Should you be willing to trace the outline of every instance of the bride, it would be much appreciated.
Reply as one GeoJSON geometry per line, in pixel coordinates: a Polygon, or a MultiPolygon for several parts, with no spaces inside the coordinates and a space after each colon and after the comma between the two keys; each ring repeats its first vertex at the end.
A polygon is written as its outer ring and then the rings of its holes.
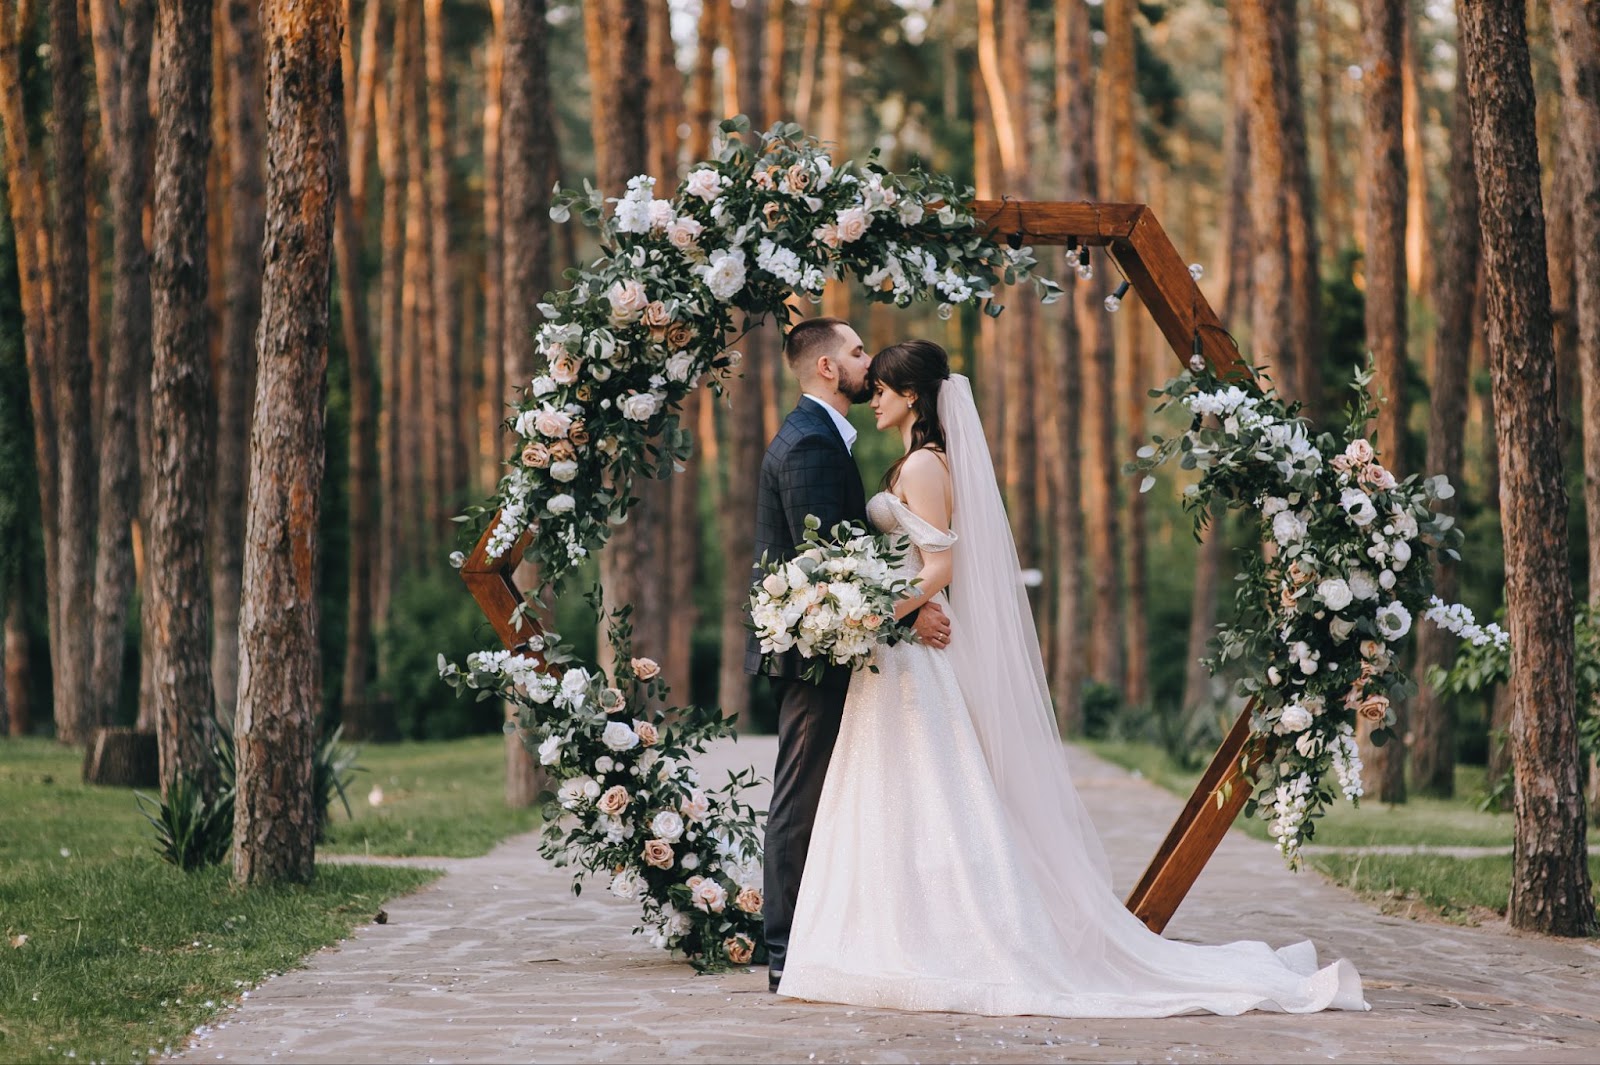
{"type": "Polygon", "coordinates": [[[947,352],[931,341],[913,340],[885,349],[870,364],[878,429],[900,432],[907,449],[866,509],[877,529],[904,539],[906,573],[921,578],[916,595],[899,603],[900,617],[936,597],[952,618],[953,640],[945,651],[913,643],[878,649],[876,671],[855,674],[821,797],[778,993],[790,997],[863,1006],[998,1015],[1036,1014],[1069,1017],[1149,1017],[1201,1012],[1232,1015],[1255,1009],[1295,1012],[1367,1008],[1355,968],[1343,959],[1319,970],[1309,941],[1275,951],[1260,941],[1198,947],[1151,933],[1113,893],[1103,850],[1073,785],[1056,730],[1036,636],[1011,535],[969,383],[949,373],[947,352]]]}

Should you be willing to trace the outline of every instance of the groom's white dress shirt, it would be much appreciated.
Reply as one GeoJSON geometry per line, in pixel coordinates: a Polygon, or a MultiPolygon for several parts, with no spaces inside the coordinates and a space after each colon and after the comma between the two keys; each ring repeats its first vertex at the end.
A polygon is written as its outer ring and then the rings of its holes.
{"type": "Polygon", "coordinates": [[[858,432],[844,415],[839,413],[833,405],[814,395],[807,393],[803,397],[818,403],[832,419],[842,438],[847,450],[853,454],[853,445],[857,438],[858,432]]]}

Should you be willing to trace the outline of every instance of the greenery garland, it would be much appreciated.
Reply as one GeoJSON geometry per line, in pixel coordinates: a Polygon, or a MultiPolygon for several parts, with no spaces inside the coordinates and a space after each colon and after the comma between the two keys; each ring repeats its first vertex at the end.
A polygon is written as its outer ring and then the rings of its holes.
{"type": "MultiPolygon", "coordinates": [[[[516,611],[518,628],[626,518],[635,477],[667,477],[689,455],[692,437],[677,420],[682,401],[703,382],[719,393],[741,359],[727,344],[741,311],[746,325],[767,315],[787,322],[791,296],[818,301],[828,280],[854,277],[871,300],[905,306],[917,300],[937,300],[942,317],[967,304],[998,316],[994,287],[1030,279],[1047,304],[1061,295],[1055,282],[1033,275],[1032,249],[1000,247],[967,207],[973,190],[919,169],[896,175],[877,162],[835,164],[823,147],[792,123],[754,134],[743,117],[724,122],[717,158],[695,166],[670,198],[657,198],[654,178],[634,177],[623,196],[609,200],[586,182],[582,191],[556,189],[550,216],[560,223],[575,215],[598,232],[603,253],[586,267],[566,272],[570,287],[539,304],[544,320],[535,337],[541,366],[507,422],[520,441],[493,498],[462,515],[464,549],[494,521],[488,554],[499,559],[530,531],[525,557],[538,565],[540,585],[516,611]]],[[[616,668],[575,660],[554,632],[533,638],[526,647],[544,662],[507,651],[475,652],[462,667],[439,659],[440,674],[458,690],[507,699],[517,710],[516,728],[558,785],[545,807],[542,853],[558,864],[575,866],[574,892],[590,873],[607,873],[613,894],[641,902],[641,931],[705,968],[759,960],[761,949],[760,841],[756,813],[738,798],[755,774],[736,775],[717,790],[703,785],[690,759],[731,728],[714,708],[660,709],[666,693],[653,659],[633,656],[628,606],[605,615],[616,668]]],[[[590,600],[604,612],[598,588],[590,600]]]]}

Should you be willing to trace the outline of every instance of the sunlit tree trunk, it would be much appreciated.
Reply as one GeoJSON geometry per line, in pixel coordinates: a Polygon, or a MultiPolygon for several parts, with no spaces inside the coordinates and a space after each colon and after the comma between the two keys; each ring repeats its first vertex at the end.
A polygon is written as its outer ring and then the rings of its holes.
{"type": "Polygon", "coordinates": [[[407,372],[413,376],[409,395],[410,427],[406,439],[419,485],[409,541],[411,567],[423,568],[440,539],[439,519],[447,486],[443,480],[444,464],[439,452],[443,433],[440,423],[441,408],[436,398],[440,354],[437,339],[434,272],[436,268],[431,240],[435,223],[429,188],[429,148],[427,141],[425,61],[426,29],[424,1],[412,6],[410,16],[414,47],[411,59],[412,74],[406,86],[406,140],[409,170],[406,218],[408,251],[407,284],[412,296],[415,355],[410,360],[407,372]]]}
{"type": "Polygon", "coordinates": [[[402,402],[402,286],[404,282],[406,170],[403,145],[404,89],[410,42],[409,23],[403,3],[395,8],[389,82],[385,92],[374,95],[375,126],[382,196],[379,332],[379,375],[381,392],[377,429],[380,499],[379,524],[373,606],[374,623],[386,625],[400,559],[400,543],[404,528],[402,521],[401,439],[405,426],[402,402]]]}
{"type": "Polygon", "coordinates": [[[251,456],[251,488],[245,552],[237,742],[238,784],[235,811],[234,878],[240,885],[312,879],[316,829],[311,758],[321,694],[317,634],[316,565],[323,462],[332,224],[336,194],[341,18],[339,0],[264,0],[262,11],[267,48],[267,155],[276,162],[268,174],[262,310],[251,456]]]}
{"type": "MultiPolygon", "coordinates": [[[[1407,188],[1402,111],[1402,82],[1405,5],[1391,0],[1362,0],[1363,142],[1369,177],[1365,220],[1366,338],[1377,369],[1373,384],[1380,405],[1377,420],[1377,444],[1384,464],[1398,476],[1404,476],[1407,409],[1405,389],[1407,377],[1406,193],[1407,188]]],[[[1391,803],[1406,801],[1404,733],[1407,729],[1405,707],[1396,701],[1395,737],[1381,748],[1364,742],[1362,752],[1378,800],[1391,803]]]]}
{"type": "Polygon", "coordinates": [[[1501,510],[1505,538],[1507,612],[1511,646],[1513,801],[1516,823],[1509,919],[1514,927],[1548,934],[1586,936],[1595,933],[1595,909],[1587,855],[1587,832],[1576,729],[1572,592],[1567,561],[1567,503],[1555,409],[1549,292],[1546,271],[1532,83],[1522,4],[1513,0],[1463,0],[1460,11],[1473,136],[1485,268],[1489,344],[1500,448],[1501,510]]]}
{"type": "Polygon", "coordinates": [[[1325,254],[1334,259],[1351,241],[1351,222],[1342,155],[1335,149],[1336,131],[1334,104],[1338,91],[1337,83],[1342,71],[1333,52],[1333,29],[1328,0],[1312,0],[1312,17],[1315,30],[1318,66],[1316,80],[1317,90],[1318,160],[1321,178],[1320,193],[1323,240],[1319,242],[1325,254]]]}
{"type": "Polygon", "coordinates": [[[102,77],[102,121],[110,144],[114,266],[112,323],[110,328],[106,388],[101,410],[92,696],[98,701],[97,720],[111,722],[118,703],[122,679],[127,615],[135,577],[131,528],[138,515],[140,447],[136,428],[139,391],[148,389],[151,324],[150,260],[143,227],[150,162],[148,85],[155,6],[152,0],[124,0],[116,31],[102,47],[102,20],[110,20],[102,8],[116,9],[106,0],[96,0],[96,48],[106,48],[106,65],[116,64],[117,75],[109,86],[102,77]],[[118,94],[112,107],[106,109],[107,93],[118,94]]]}
{"type": "Polygon", "coordinates": [[[183,774],[198,777],[208,789],[218,782],[208,751],[214,710],[209,651],[211,604],[205,557],[211,368],[207,308],[207,217],[205,160],[210,144],[212,10],[208,0],[172,0],[159,6],[160,96],[156,141],[152,286],[152,474],[149,535],[151,624],[146,650],[154,676],[162,786],[164,794],[183,774]]]}
{"type": "MultiPolygon", "coordinates": [[[[1056,553],[1056,611],[1051,677],[1058,729],[1064,737],[1082,732],[1082,687],[1085,675],[1083,576],[1084,546],[1082,406],[1084,345],[1075,300],[1063,299],[1059,357],[1051,359],[1052,399],[1050,403],[1048,468],[1052,475],[1050,526],[1056,553]]],[[[1063,196],[1068,200],[1089,198],[1087,175],[1093,154],[1092,48],[1087,6],[1072,0],[1058,0],[1055,6],[1054,50],[1056,127],[1063,196]]]]}

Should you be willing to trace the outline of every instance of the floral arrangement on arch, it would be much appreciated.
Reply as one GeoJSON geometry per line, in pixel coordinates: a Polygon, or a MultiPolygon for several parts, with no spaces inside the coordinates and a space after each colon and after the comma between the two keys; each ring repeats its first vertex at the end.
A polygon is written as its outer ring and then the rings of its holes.
{"type": "Polygon", "coordinates": [[[1298,868],[1301,844],[1313,838],[1316,819],[1336,797],[1330,776],[1346,799],[1356,803],[1363,789],[1355,729],[1364,721],[1375,745],[1387,743],[1396,718],[1392,702],[1415,694],[1415,685],[1400,667],[1401,642],[1424,613],[1442,621],[1453,615],[1433,595],[1429,548],[1455,557],[1463,535],[1449,515],[1436,513],[1431,504],[1455,493],[1443,476],[1397,478],[1383,466],[1365,428],[1373,419],[1369,371],[1356,375],[1354,401],[1340,430],[1319,432],[1272,391],[1258,392],[1218,379],[1200,360],[1154,395],[1167,397],[1158,410],[1177,402],[1192,415],[1187,431],[1172,440],[1156,436],[1127,468],[1144,474],[1140,492],[1154,486],[1153,470],[1178,455],[1182,468],[1198,470],[1201,478],[1184,491],[1185,506],[1195,515],[1197,535],[1217,504],[1248,513],[1262,549],[1246,552],[1235,595],[1236,616],[1215,637],[1216,655],[1205,664],[1215,673],[1231,661],[1243,672],[1236,691],[1252,703],[1252,739],[1266,748],[1256,767],[1245,815],[1265,818],[1280,854],[1298,868]]]}
{"type": "MultiPolygon", "coordinates": [[[[791,296],[819,302],[827,281],[855,277],[870,300],[900,305],[936,300],[942,317],[965,305],[999,315],[995,286],[1030,280],[1046,303],[1060,297],[1059,285],[1035,275],[1032,249],[1003,247],[988,237],[968,207],[973,191],[920,169],[891,173],[872,154],[865,163],[839,162],[793,123],[754,133],[743,116],[725,121],[716,158],[694,166],[669,197],[647,176],[634,177],[623,195],[609,200],[587,182],[581,191],[556,188],[549,213],[557,223],[576,217],[597,231],[602,252],[590,265],[566,272],[570,286],[539,305],[538,373],[524,385],[508,423],[518,442],[494,497],[461,516],[464,550],[489,529],[488,555],[500,559],[526,536],[525,559],[537,564],[540,585],[510,619],[519,629],[626,517],[635,477],[665,478],[689,455],[693,437],[677,421],[682,400],[703,384],[719,392],[741,362],[728,343],[736,327],[769,315],[786,322],[791,296]]],[[[440,674],[458,690],[506,699],[517,708],[517,728],[558,787],[547,803],[542,852],[558,864],[575,865],[574,891],[590,873],[607,873],[612,893],[641,902],[643,932],[706,968],[749,962],[762,954],[759,843],[756,813],[737,796],[754,778],[735,776],[719,790],[703,786],[690,761],[710,740],[732,732],[714,708],[658,709],[666,691],[651,658],[633,657],[627,607],[608,615],[615,669],[576,660],[554,632],[531,638],[518,651],[483,651],[458,666],[440,659],[440,674]]]]}

